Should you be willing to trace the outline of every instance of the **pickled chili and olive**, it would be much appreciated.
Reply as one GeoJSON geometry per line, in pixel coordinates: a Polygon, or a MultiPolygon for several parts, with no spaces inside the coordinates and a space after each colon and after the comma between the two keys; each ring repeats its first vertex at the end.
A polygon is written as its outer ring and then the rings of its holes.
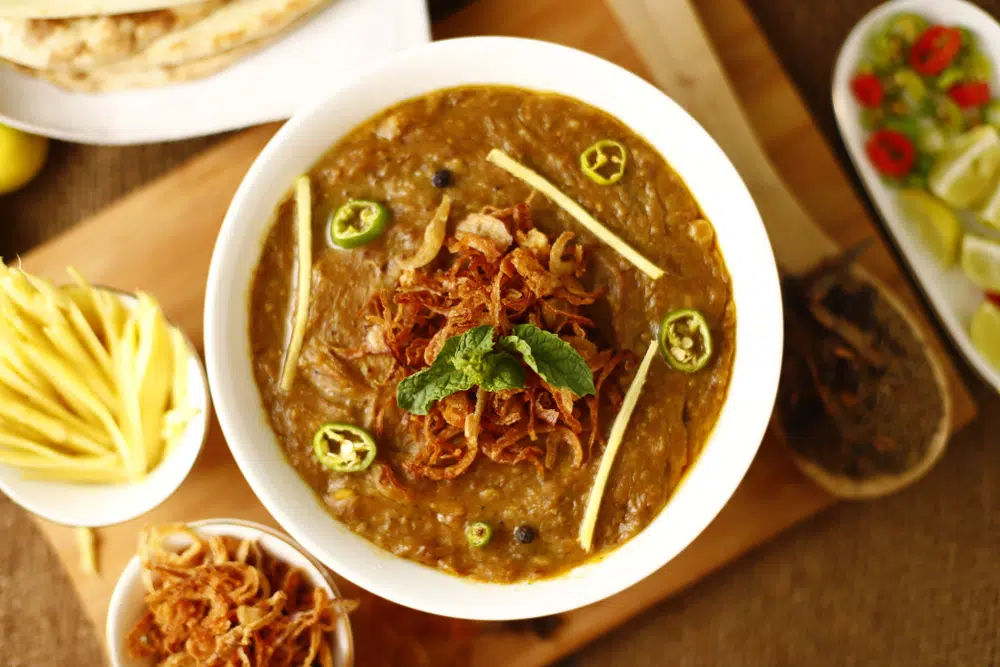
{"type": "Polygon", "coordinates": [[[861,109],[861,122],[869,133],[865,148],[869,160],[882,177],[902,187],[925,188],[936,158],[960,134],[984,123],[1000,126],[1000,102],[994,100],[990,86],[993,65],[978,44],[974,33],[962,27],[932,23],[918,14],[904,13],[889,18],[870,35],[861,60],[850,83],[851,93],[861,109]]]}

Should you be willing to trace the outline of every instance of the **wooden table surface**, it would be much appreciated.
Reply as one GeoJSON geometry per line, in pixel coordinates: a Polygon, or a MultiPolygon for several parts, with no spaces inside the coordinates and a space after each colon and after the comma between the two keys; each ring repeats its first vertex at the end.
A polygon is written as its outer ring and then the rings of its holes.
{"type": "MultiPolygon", "coordinates": [[[[768,154],[813,217],[824,222],[841,243],[854,241],[850,233],[838,234],[837,229],[857,228],[849,223],[865,211],[838,173],[839,169],[820,135],[810,123],[801,101],[782,87],[783,81],[776,79],[770,51],[757,38],[757,31],[744,7],[736,0],[705,0],[698,4],[703,19],[722,57],[760,137],[768,149],[768,154]],[[761,90],[781,90],[779,95],[761,95],[761,90]]],[[[484,0],[437,26],[438,35],[459,34],[470,25],[509,25],[509,17],[498,4],[484,0]]],[[[602,42],[595,37],[594,43],[603,45],[594,51],[632,68],[648,76],[649,72],[629,45],[602,42]]],[[[518,34],[532,35],[532,25],[550,19],[557,2],[535,2],[534,11],[517,29],[518,34]]],[[[564,28],[574,32],[572,38],[585,43],[600,30],[592,21],[566,21],[564,28]]]]}

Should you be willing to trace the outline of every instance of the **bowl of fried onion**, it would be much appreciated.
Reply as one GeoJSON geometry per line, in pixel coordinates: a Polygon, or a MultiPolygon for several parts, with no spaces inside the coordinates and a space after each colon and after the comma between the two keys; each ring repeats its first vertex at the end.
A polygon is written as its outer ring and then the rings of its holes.
{"type": "Polygon", "coordinates": [[[342,597],[327,570],[287,537],[263,525],[232,519],[217,519],[184,524],[170,524],[146,528],[140,533],[138,553],[126,566],[111,597],[106,630],[110,663],[115,667],[211,664],[221,665],[350,667],[353,663],[353,638],[348,614],[358,603],[342,597]]]}

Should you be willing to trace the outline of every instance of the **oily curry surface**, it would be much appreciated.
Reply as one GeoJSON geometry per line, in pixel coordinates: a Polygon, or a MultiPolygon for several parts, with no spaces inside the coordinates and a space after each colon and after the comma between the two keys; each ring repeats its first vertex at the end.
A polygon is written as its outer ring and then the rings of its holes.
{"type": "MultiPolygon", "coordinates": [[[[310,171],[313,190],[313,264],[309,316],[297,377],[287,393],[278,386],[290,325],[296,266],[294,203],[285,201],[266,239],[252,288],[250,331],[255,377],[271,423],[288,460],[316,492],[330,513],[357,533],[392,553],[457,574],[494,582],[511,582],[551,576],[623,544],[656,517],[714,426],[728,388],[734,350],[735,315],[729,278],[710,225],[680,178],[651,146],[613,117],[568,97],[500,87],[469,87],[436,92],[387,109],[348,134],[310,171]],[[366,344],[365,308],[374,295],[394,289],[401,274],[400,260],[414,254],[444,193],[453,200],[449,224],[485,207],[503,209],[530,200],[534,225],[552,238],[569,229],[588,250],[583,285],[602,294],[586,311],[595,324],[596,343],[642,357],[665,314],[684,307],[701,311],[710,329],[714,348],[707,365],[695,374],[675,371],[660,357],[655,358],[613,467],[597,521],[593,552],[584,551],[576,539],[616,405],[607,406],[598,444],[581,465],[564,455],[546,470],[526,462],[508,466],[480,456],[462,476],[437,481],[410,474],[406,464],[418,446],[405,414],[393,402],[396,381],[390,357],[348,355],[366,344]],[[654,282],[544,197],[485,159],[497,147],[543,175],[666,273],[654,282]],[[374,431],[377,414],[382,413],[376,464],[362,472],[338,473],[323,467],[313,454],[312,436],[323,422],[347,422],[374,431]],[[329,244],[329,214],[351,198],[384,202],[392,221],[376,241],[348,251],[329,244]],[[580,170],[580,153],[604,137],[621,143],[629,153],[624,177],[612,185],[597,184],[580,170]],[[470,523],[484,521],[494,527],[487,547],[471,547],[465,532],[470,523]],[[444,169],[450,177],[446,186],[435,175],[444,169]]],[[[633,362],[608,378],[620,398],[636,373],[633,362]]]]}

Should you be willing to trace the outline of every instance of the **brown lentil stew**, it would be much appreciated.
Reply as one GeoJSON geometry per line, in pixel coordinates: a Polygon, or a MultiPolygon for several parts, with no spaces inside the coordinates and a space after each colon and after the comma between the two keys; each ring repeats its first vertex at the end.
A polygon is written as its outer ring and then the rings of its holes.
{"type": "MultiPolygon", "coordinates": [[[[250,334],[255,376],[269,419],[289,462],[314,489],[331,514],[355,532],[392,553],[459,575],[494,582],[515,582],[552,576],[621,545],[648,525],[661,510],[713,428],[728,390],[734,352],[735,316],[730,280],[712,228],[680,178],[651,146],[615,118],[571,98],[504,87],[465,87],[439,91],[402,103],[375,116],[343,137],[310,172],[313,191],[313,261],[309,318],[295,383],[283,394],[279,382],[295,287],[295,206],[291,197],[278,208],[276,222],[266,238],[250,296],[250,334]],[[598,347],[627,352],[641,358],[667,312],[693,308],[705,316],[714,348],[706,365],[695,373],[680,372],[655,359],[616,458],[603,499],[591,553],[580,547],[577,536],[614,412],[614,401],[606,408],[595,448],[582,464],[563,452],[550,466],[499,463],[483,455],[455,479],[428,479],[414,474],[406,467],[422,444],[407,423],[412,416],[393,403],[400,370],[390,355],[351,353],[373,346],[365,317],[374,296],[397,289],[403,270],[399,262],[415,254],[444,193],[450,198],[449,235],[468,214],[530,202],[532,224],[552,240],[568,229],[586,250],[586,271],[579,282],[601,296],[581,309],[595,325],[588,333],[598,347]],[[496,147],[542,175],[665,273],[654,282],[556,206],[484,158],[496,147]],[[329,422],[355,424],[377,435],[378,451],[374,463],[361,472],[335,472],[319,463],[313,451],[313,434],[329,422]],[[381,202],[391,219],[375,240],[347,251],[329,243],[328,217],[351,199],[381,202]],[[580,155],[602,138],[624,145],[628,160],[622,176],[612,184],[601,184],[580,169],[580,155]],[[471,547],[465,531],[476,522],[488,523],[493,532],[486,546],[471,547]]],[[[635,362],[609,376],[606,394],[620,401],[635,373],[635,362]]],[[[446,246],[428,269],[447,264],[449,251],[446,246]]]]}

